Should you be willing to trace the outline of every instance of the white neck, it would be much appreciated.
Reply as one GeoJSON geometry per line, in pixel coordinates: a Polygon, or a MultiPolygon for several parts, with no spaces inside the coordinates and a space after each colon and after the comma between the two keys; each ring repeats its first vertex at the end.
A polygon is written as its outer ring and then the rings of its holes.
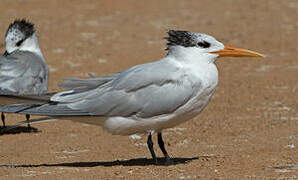
{"type": "Polygon", "coordinates": [[[43,58],[42,52],[41,52],[38,41],[38,37],[34,34],[33,35],[25,40],[20,47],[19,50],[23,51],[27,51],[35,53],[43,58]]]}
{"type": "Polygon", "coordinates": [[[183,61],[187,63],[215,63],[213,62],[217,59],[218,55],[209,53],[207,52],[201,52],[195,47],[190,47],[174,46],[170,46],[169,49],[167,56],[171,56],[180,61],[183,61]]]}

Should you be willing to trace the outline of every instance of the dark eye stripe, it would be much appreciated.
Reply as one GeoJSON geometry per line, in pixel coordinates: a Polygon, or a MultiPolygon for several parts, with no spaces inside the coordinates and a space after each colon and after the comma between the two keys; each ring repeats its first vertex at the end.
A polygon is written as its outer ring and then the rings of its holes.
{"type": "Polygon", "coordinates": [[[196,44],[200,47],[204,48],[208,48],[212,45],[208,42],[204,41],[200,42],[199,42],[196,44]]]}
{"type": "Polygon", "coordinates": [[[24,39],[21,40],[16,43],[16,46],[19,46],[23,43],[24,39]]]}

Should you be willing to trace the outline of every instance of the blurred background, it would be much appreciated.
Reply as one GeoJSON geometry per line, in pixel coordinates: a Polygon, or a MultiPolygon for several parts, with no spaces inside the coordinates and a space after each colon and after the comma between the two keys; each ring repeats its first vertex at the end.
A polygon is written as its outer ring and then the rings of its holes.
{"type": "MultiPolygon", "coordinates": [[[[45,58],[50,67],[50,91],[59,90],[57,86],[65,77],[76,77],[87,78],[89,73],[100,76],[120,71],[131,66],[157,60],[166,54],[164,38],[168,29],[185,30],[209,34],[225,44],[255,50],[268,56],[264,59],[239,59],[225,58],[217,61],[220,77],[219,86],[213,98],[205,110],[198,117],[174,129],[167,130],[166,140],[169,151],[173,157],[197,157],[198,159],[184,165],[177,165],[166,168],[153,166],[141,166],[133,164],[102,168],[102,161],[112,162],[118,159],[123,160],[150,157],[145,146],[146,138],[142,137],[138,140],[108,134],[98,127],[65,121],[35,125],[42,132],[34,134],[24,133],[0,136],[1,150],[0,165],[28,165],[21,168],[12,168],[0,167],[0,176],[9,178],[22,177],[70,177],[77,176],[83,178],[93,175],[103,178],[123,177],[133,179],[153,177],[157,179],[175,177],[180,179],[245,177],[249,178],[282,177],[297,178],[298,160],[297,154],[298,138],[298,45],[298,4],[297,0],[219,0],[215,1],[205,0],[170,0],[160,1],[156,0],[146,1],[121,0],[109,1],[87,0],[83,1],[75,0],[0,0],[0,38],[3,43],[7,26],[17,18],[26,18],[35,24],[41,48],[45,58]],[[100,164],[89,164],[94,161],[100,164]],[[86,164],[75,163],[73,162],[85,162],[86,164]],[[40,164],[54,165],[49,167],[40,164]],[[46,175],[41,172],[51,172],[46,175]],[[34,169],[31,165],[38,165],[34,169]],[[71,163],[66,165],[58,163],[71,163]]],[[[9,115],[7,124],[14,124],[24,117],[9,115]]],[[[0,46],[2,53],[5,47],[0,46]]]]}

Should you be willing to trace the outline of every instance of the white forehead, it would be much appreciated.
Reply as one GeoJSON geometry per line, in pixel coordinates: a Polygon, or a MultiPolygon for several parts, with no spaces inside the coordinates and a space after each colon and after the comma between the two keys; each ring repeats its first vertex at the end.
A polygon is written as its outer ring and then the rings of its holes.
{"type": "Polygon", "coordinates": [[[206,34],[200,33],[194,33],[195,37],[196,36],[199,41],[206,41],[210,43],[219,43],[222,44],[218,41],[212,36],[206,34]]]}

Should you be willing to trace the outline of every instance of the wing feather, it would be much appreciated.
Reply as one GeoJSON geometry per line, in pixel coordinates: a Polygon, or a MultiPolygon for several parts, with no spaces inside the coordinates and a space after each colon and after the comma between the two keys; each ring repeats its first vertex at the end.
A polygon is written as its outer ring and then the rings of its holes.
{"type": "Polygon", "coordinates": [[[41,57],[30,52],[26,51],[16,51],[11,54],[7,56],[0,56],[0,89],[11,91],[18,94],[41,94],[46,92],[48,87],[48,81],[49,71],[48,67],[41,57]]]}
{"type": "Polygon", "coordinates": [[[103,84],[99,81],[99,86],[92,86],[96,88],[80,92],[77,92],[73,90],[59,93],[54,96],[51,100],[65,103],[66,106],[74,110],[82,110],[93,115],[108,116],[121,116],[125,117],[135,115],[141,117],[147,117],[170,113],[174,111],[185,104],[189,99],[193,97],[193,93],[199,90],[202,84],[198,83],[194,83],[188,75],[176,66],[165,61],[160,61],[133,67],[127,70],[117,73],[117,76],[109,81],[103,84]]]}
{"type": "MultiPolygon", "coordinates": [[[[89,80],[75,79],[71,79],[71,83],[68,82],[68,87],[79,87],[83,86],[83,88],[65,91],[56,94],[50,99],[55,103],[33,107],[20,112],[25,113],[38,115],[55,116],[81,116],[85,115],[98,116],[115,116],[128,117],[133,116],[145,118],[172,113],[180,107],[184,105],[201,89],[202,85],[198,79],[185,72],[177,66],[167,61],[162,60],[155,62],[136,66],[115,74],[106,76],[110,78],[92,78],[89,80]]],[[[0,112],[4,109],[0,107],[0,112]]]]}

